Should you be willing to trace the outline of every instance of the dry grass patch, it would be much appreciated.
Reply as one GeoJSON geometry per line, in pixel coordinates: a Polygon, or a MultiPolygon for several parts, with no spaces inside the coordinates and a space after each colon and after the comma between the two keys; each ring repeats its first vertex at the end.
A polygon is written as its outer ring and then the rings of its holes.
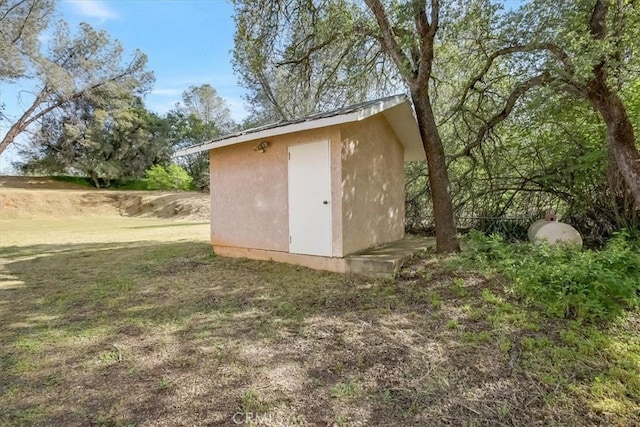
{"type": "MultiPolygon", "coordinates": [[[[206,241],[179,240],[193,226],[167,224],[167,228],[127,228],[125,232],[95,234],[91,241],[42,243],[30,235],[0,249],[5,274],[21,285],[0,287],[0,397],[3,412],[0,425],[226,425],[241,423],[257,425],[638,425],[638,388],[638,321],[635,316],[606,330],[579,328],[565,322],[550,320],[513,302],[497,280],[472,273],[452,272],[436,259],[417,260],[394,281],[320,272],[277,263],[214,258],[206,241]],[[184,231],[167,240],[178,227],[184,231]]],[[[134,226],[131,219],[121,219],[121,227],[134,226]]]]}

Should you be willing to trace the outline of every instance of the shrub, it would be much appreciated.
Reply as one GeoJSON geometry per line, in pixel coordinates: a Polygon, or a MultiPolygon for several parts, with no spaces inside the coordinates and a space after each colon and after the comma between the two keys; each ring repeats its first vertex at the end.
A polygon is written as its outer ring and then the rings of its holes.
{"type": "Polygon", "coordinates": [[[149,190],[148,185],[147,179],[129,179],[125,180],[117,180],[113,183],[111,187],[116,189],[123,190],[139,190],[143,191],[145,190],[149,190]]]}
{"type": "Polygon", "coordinates": [[[51,179],[55,181],[71,183],[83,186],[90,187],[94,186],[90,179],[86,177],[70,176],[64,175],[58,175],[54,176],[51,176],[51,179]]]}
{"type": "Polygon", "coordinates": [[[145,172],[148,188],[152,190],[172,190],[177,191],[190,189],[192,179],[189,175],[186,170],[175,164],[172,164],[167,167],[156,165],[152,167],[145,172]]]}
{"type": "Polygon", "coordinates": [[[476,233],[470,235],[470,250],[464,255],[466,261],[474,264],[475,268],[497,270],[512,280],[514,292],[532,303],[542,306],[549,315],[583,320],[610,319],[620,314],[625,310],[637,307],[640,303],[640,240],[623,233],[616,234],[603,250],[583,250],[576,247],[523,244],[509,244],[497,236],[486,236],[476,233]]]}

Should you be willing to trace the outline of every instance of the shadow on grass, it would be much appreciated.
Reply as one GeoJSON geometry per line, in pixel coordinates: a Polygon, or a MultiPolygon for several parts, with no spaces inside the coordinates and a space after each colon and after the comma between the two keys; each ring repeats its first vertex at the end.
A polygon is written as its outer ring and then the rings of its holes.
{"type": "Polygon", "coordinates": [[[127,244],[43,245],[3,249],[4,270],[21,285],[0,291],[0,394],[8,424],[51,425],[129,425],[133,424],[230,425],[252,421],[258,425],[363,425],[431,424],[506,425],[579,420],[585,411],[583,406],[556,409],[549,406],[550,388],[521,370],[516,345],[509,349],[499,343],[503,335],[516,344],[516,331],[496,332],[487,317],[491,312],[472,313],[485,308],[479,290],[495,285],[481,278],[466,291],[451,286],[452,276],[437,270],[426,279],[413,272],[393,281],[320,272],[283,264],[212,257],[208,243],[134,243],[127,244]]]}
{"type": "Polygon", "coordinates": [[[100,251],[139,247],[158,243],[149,241],[143,241],[139,242],[118,242],[108,243],[58,244],[43,244],[24,246],[8,246],[0,247],[0,259],[13,260],[23,258],[29,258],[68,254],[74,254],[78,255],[91,252],[100,251]]]}
{"type": "Polygon", "coordinates": [[[136,226],[121,227],[121,228],[136,229],[145,229],[162,228],[173,227],[194,226],[208,224],[210,222],[175,222],[170,224],[165,223],[156,225],[136,226]]]}

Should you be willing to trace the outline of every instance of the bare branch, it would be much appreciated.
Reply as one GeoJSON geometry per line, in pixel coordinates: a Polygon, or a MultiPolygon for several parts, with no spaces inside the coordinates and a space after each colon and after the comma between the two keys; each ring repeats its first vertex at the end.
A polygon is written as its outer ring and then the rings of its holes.
{"type": "Polygon", "coordinates": [[[461,108],[466,101],[469,93],[475,86],[479,82],[484,78],[497,58],[516,53],[542,51],[546,51],[550,53],[562,63],[564,67],[566,75],[558,80],[565,82],[578,92],[584,91],[583,87],[569,77],[574,76],[575,68],[569,56],[564,50],[554,43],[537,43],[533,44],[510,46],[495,51],[487,57],[486,62],[482,70],[469,80],[464,89],[459,102],[452,110],[452,115],[461,108]]]}
{"type": "Polygon", "coordinates": [[[11,12],[27,1],[28,0],[21,0],[7,9],[7,10],[0,19],[0,21],[4,20],[11,12]]]}
{"type": "Polygon", "coordinates": [[[503,109],[492,117],[477,133],[474,141],[469,144],[460,152],[452,156],[450,162],[462,157],[469,157],[473,149],[479,147],[488,133],[496,126],[507,118],[510,114],[519,98],[530,89],[537,86],[541,86],[549,83],[554,80],[547,71],[526,81],[516,87],[510,94],[503,109]]]}
{"type": "Polygon", "coordinates": [[[337,39],[338,35],[336,34],[330,38],[319,44],[311,47],[305,52],[303,56],[279,62],[274,65],[278,67],[286,65],[296,65],[300,64],[304,62],[308,62],[310,58],[313,53],[320,50],[334,42],[337,39]]]}
{"type": "Polygon", "coordinates": [[[373,14],[381,31],[381,40],[383,49],[389,54],[398,68],[400,73],[405,79],[408,82],[413,80],[413,70],[409,70],[411,62],[402,50],[398,44],[393,33],[392,27],[383,6],[379,0],[365,0],[365,2],[373,14]]]}

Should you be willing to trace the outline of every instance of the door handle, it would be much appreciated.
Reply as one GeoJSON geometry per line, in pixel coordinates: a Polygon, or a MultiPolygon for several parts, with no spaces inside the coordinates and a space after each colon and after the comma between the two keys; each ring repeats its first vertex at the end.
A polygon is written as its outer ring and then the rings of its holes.
{"type": "Polygon", "coordinates": [[[325,200],[326,201],[321,202],[325,205],[329,204],[329,202],[325,200]]]}

